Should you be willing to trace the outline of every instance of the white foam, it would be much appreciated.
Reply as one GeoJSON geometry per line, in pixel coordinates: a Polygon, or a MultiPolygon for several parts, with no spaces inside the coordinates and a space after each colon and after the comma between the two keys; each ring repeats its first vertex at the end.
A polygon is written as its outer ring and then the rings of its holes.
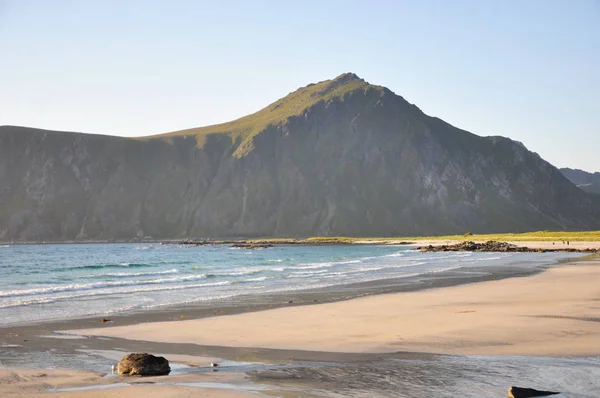
{"type": "Polygon", "coordinates": [[[127,286],[132,286],[169,283],[196,280],[206,278],[205,274],[201,274],[197,275],[192,275],[146,280],[116,281],[109,281],[88,283],[84,283],[53,286],[41,288],[27,289],[21,289],[5,291],[0,291],[0,298],[46,294],[76,291],[92,290],[106,287],[127,286]]]}
{"type": "Polygon", "coordinates": [[[329,271],[325,269],[326,270],[308,271],[298,271],[292,272],[289,274],[290,276],[294,275],[301,276],[307,275],[309,276],[323,274],[329,272],[329,271]]]}
{"type": "Polygon", "coordinates": [[[135,250],[155,250],[160,248],[157,246],[138,246],[140,247],[136,247],[135,250]]]}
{"type": "Polygon", "coordinates": [[[406,250],[404,250],[392,254],[381,256],[384,257],[400,257],[405,255],[406,254],[406,250]]]}
{"type": "Polygon", "coordinates": [[[297,266],[292,266],[286,267],[286,269],[291,270],[296,270],[301,269],[299,270],[310,269],[317,269],[329,267],[336,265],[338,263],[332,262],[325,262],[323,263],[313,263],[301,264],[297,266]]]}
{"type": "Polygon", "coordinates": [[[248,279],[243,282],[253,282],[264,281],[271,278],[269,278],[265,276],[261,277],[260,277],[248,279]]]}
{"type": "Polygon", "coordinates": [[[199,288],[206,288],[230,285],[232,281],[221,281],[221,282],[197,284],[176,285],[168,286],[161,286],[150,288],[146,287],[122,289],[103,289],[96,291],[90,291],[84,294],[55,295],[51,296],[40,296],[28,299],[16,299],[3,303],[0,302],[0,308],[9,308],[45,304],[53,303],[61,301],[71,301],[80,298],[91,298],[99,296],[113,296],[122,294],[141,293],[149,293],[165,291],[183,290],[199,288]]]}
{"type": "Polygon", "coordinates": [[[97,277],[121,277],[144,276],[161,275],[178,273],[178,269],[169,269],[171,270],[161,271],[137,272],[132,272],[128,273],[128,272],[113,273],[95,274],[91,274],[83,276],[84,278],[97,277]]]}
{"type": "Polygon", "coordinates": [[[289,266],[285,268],[288,270],[297,270],[316,269],[332,267],[343,265],[359,264],[368,261],[372,260],[376,260],[387,257],[398,257],[403,256],[405,251],[401,251],[390,255],[376,256],[372,256],[364,257],[357,259],[336,261],[315,263],[303,263],[293,266],[289,266]]]}

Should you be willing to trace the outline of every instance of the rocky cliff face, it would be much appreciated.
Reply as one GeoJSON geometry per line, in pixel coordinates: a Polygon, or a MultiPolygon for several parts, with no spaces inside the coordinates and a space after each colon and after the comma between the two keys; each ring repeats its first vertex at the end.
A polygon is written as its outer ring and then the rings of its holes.
{"type": "Polygon", "coordinates": [[[568,181],[557,169],[516,142],[500,137],[479,137],[423,114],[420,110],[385,88],[369,85],[353,75],[346,75],[302,89],[249,118],[205,130],[134,139],[47,131],[8,126],[0,127],[0,240],[46,240],[210,237],[299,236],[324,235],[375,236],[522,231],[545,229],[581,229],[600,228],[600,205],[568,181]]]}
{"type": "Polygon", "coordinates": [[[564,176],[568,179],[579,188],[584,191],[590,193],[600,195],[600,172],[591,173],[583,171],[578,169],[562,168],[560,170],[564,176]]]}

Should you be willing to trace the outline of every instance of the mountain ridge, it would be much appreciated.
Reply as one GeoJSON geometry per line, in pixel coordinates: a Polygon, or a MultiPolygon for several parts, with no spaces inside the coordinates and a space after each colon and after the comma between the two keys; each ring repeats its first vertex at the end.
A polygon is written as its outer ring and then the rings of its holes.
{"type": "Polygon", "coordinates": [[[579,188],[586,192],[594,194],[600,195],[600,172],[596,172],[592,173],[582,170],[578,169],[566,168],[561,168],[560,170],[563,174],[567,178],[574,184],[579,188]]]}
{"type": "Polygon", "coordinates": [[[294,91],[254,113],[228,122],[212,125],[187,129],[161,134],[139,137],[141,139],[171,138],[177,136],[194,136],[201,147],[207,135],[220,134],[230,136],[237,147],[233,156],[242,157],[248,154],[253,148],[252,139],[268,127],[286,123],[292,117],[298,117],[320,103],[337,99],[343,101],[345,97],[354,93],[371,91],[377,95],[393,95],[403,99],[384,87],[370,84],[353,73],[347,72],[332,79],[310,84],[294,91]]]}
{"type": "Polygon", "coordinates": [[[0,240],[78,240],[127,239],[149,237],[157,239],[184,238],[347,236],[403,236],[467,233],[600,229],[600,203],[576,187],[553,166],[520,144],[505,137],[481,137],[423,113],[419,108],[384,87],[371,85],[351,73],[302,88],[251,115],[223,124],[162,135],[132,138],[53,132],[15,127],[0,127],[0,240]]]}

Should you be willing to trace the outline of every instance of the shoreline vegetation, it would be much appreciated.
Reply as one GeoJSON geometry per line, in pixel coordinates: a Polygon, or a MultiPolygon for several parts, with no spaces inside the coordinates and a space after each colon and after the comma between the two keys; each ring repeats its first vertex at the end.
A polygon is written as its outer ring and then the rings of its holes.
{"type": "Polygon", "coordinates": [[[53,241],[0,241],[0,245],[58,244],[97,244],[120,243],[152,243],[192,245],[218,244],[259,245],[325,245],[348,244],[375,244],[380,245],[384,244],[397,245],[419,245],[426,241],[452,243],[468,241],[481,242],[493,241],[514,242],[600,242],[600,230],[596,231],[539,231],[519,233],[506,233],[474,234],[469,232],[461,235],[387,237],[364,237],[322,236],[302,238],[240,238],[222,239],[200,238],[176,239],[158,239],[148,238],[136,239],[53,241]]]}

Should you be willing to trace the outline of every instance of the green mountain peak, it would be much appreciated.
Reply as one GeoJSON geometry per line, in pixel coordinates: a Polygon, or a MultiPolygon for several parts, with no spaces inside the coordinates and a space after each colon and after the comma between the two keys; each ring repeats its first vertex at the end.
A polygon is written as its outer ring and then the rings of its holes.
{"type": "Polygon", "coordinates": [[[350,93],[360,90],[365,91],[372,89],[382,92],[383,87],[372,85],[360,78],[355,73],[344,73],[333,79],[320,82],[303,87],[293,92],[253,114],[226,123],[177,131],[169,133],[144,137],[144,139],[166,138],[177,136],[195,136],[199,147],[203,146],[207,135],[216,134],[224,134],[230,136],[233,142],[239,144],[233,156],[241,157],[253,150],[252,138],[271,125],[276,126],[283,124],[291,117],[300,115],[307,109],[322,101],[327,102],[335,98],[342,100],[350,93]]]}

